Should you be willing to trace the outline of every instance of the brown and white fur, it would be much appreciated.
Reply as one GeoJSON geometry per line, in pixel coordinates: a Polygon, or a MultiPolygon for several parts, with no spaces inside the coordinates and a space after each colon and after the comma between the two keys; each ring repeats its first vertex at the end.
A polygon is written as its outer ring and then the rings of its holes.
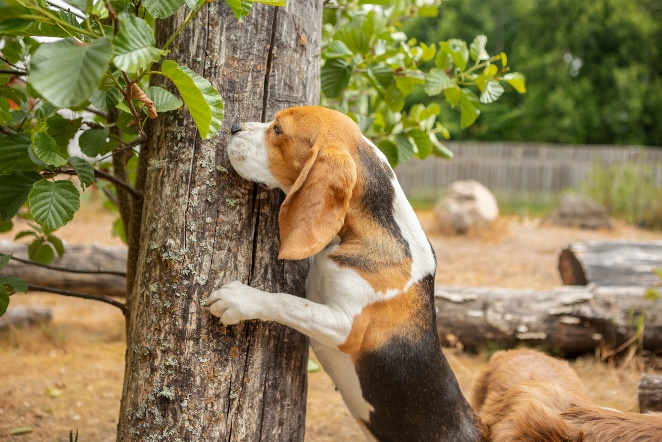
{"type": "Polygon", "coordinates": [[[384,441],[484,441],[482,426],[463,396],[441,349],[436,331],[433,287],[436,264],[434,253],[385,156],[365,137],[350,118],[333,110],[313,106],[292,108],[279,112],[271,123],[245,123],[233,126],[234,137],[227,149],[234,169],[244,178],[283,190],[287,195],[279,213],[280,259],[300,259],[312,257],[305,299],[282,293],[268,293],[234,281],[212,293],[209,300],[211,313],[227,325],[253,319],[279,322],[307,335],[318,358],[335,383],[348,407],[370,439],[384,441]]]}
{"type": "Polygon", "coordinates": [[[522,349],[495,353],[476,381],[474,387],[472,404],[490,430],[490,440],[496,442],[540,442],[612,442],[657,442],[662,440],[662,414],[642,414],[620,411],[595,405],[588,401],[583,385],[568,363],[532,350],[522,349]]]}

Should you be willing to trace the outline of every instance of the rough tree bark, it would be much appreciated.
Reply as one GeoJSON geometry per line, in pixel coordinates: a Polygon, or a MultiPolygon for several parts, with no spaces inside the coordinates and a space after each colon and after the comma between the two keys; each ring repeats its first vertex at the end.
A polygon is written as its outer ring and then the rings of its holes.
{"type": "Polygon", "coordinates": [[[586,287],[568,286],[549,291],[513,290],[494,288],[468,288],[437,286],[435,290],[435,301],[437,308],[437,327],[442,343],[451,345],[458,341],[466,348],[476,348],[494,345],[509,348],[524,344],[544,347],[570,357],[593,352],[603,343],[610,349],[615,349],[634,337],[638,318],[645,314],[645,325],[643,343],[645,349],[658,353],[662,352],[662,305],[657,301],[644,299],[646,289],[641,287],[586,287]]]}
{"type": "MultiPolygon", "coordinates": [[[[277,213],[283,197],[279,191],[269,191],[240,179],[231,169],[225,151],[232,122],[268,120],[279,110],[293,105],[316,104],[319,97],[319,61],[322,3],[290,0],[284,9],[255,4],[249,17],[239,23],[224,2],[211,3],[177,38],[168,57],[193,69],[212,81],[224,97],[226,112],[221,134],[210,141],[201,141],[187,112],[163,115],[150,130],[149,164],[146,180],[139,258],[134,291],[127,301],[130,307],[125,379],[117,440],[294,441],[303,439],[305,410],[307,338],[281,325],[254,321],[226,328],[207,312],[205,301],[211,291],[230,281],[238,279],[260,289],[303,295],[307,263],[277,261],[278,244],[277,213]]],[[[183,12],[157,25],[157,39],[162,43],[183,22],[183,12]]]]}

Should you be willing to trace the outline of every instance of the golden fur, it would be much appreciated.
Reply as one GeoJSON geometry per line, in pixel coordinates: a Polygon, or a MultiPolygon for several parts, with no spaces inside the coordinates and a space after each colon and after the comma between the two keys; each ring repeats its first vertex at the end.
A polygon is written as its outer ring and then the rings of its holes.
{"type": "Polygon", "coordinates": [[[522,349],[495,353],[476,381],[473,393],[473,407],[490,430],[490,440],[497,442],[539,442],[543,441],[558,442],[652,442],[662,440],[662,414],[641,414],[612,410],[597,406],[588,401],[581,381],[567,363],[532,350],[522,349]]]}

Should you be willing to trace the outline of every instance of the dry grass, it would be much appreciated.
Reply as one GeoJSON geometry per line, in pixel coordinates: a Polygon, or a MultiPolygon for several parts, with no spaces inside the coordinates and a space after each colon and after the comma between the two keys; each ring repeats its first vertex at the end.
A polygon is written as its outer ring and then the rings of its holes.
{"type": "MultiPolygon", "coordinates": [[[[22,441],[67,441],[70,430],[79,429],[80,441],[113,441],[115,437],[124,366],[124,325],[122,315],[114,307],[95,302],[42,294],[14,295],[11,305],[30,304],[49,305],[53,310],[54,320],[45,326],[13,331],[0,335],[0,358],[3,362],[3,381],[0,385],[0,439],[22,441]],[[11,435],[12,430],[28,426],[32,431],[21,435],[11,435]]],[[[539,225],[536,221],[504,217],[492,230],[461,237],[446,237],[434,232],[431,213],[418,213],[423,225],[429,233],[439,261],[437,283],[469,286],[474,285],[543,289],[560,285],[555,263],[561,248],[568,242],[612,237],[661,239],[662,235],[624,226],[612,231],[586,231],[539,225]]],[[[320,442],[363,440],[363,434],[346,409],[329,376],[323,371],[309,375],[307,434],[306,440],[320,442]]],[[[627,369],[610,367],[586,357],[572,363],[597,403],[622,410],[635,410],[637,405],[636,391],[641,368],[632,363],[627,369]]],[[[88,205],[73,223],[61,230],[61,236],[70,243],[94,241],[118,245],[118,240],[110,236],[109,227],[114,215],[88,205]]],[[[464,392],[468,395],[474,378],[487,361],[488,354],[469,355],[446,349],[446,354],[464,392]]]]}

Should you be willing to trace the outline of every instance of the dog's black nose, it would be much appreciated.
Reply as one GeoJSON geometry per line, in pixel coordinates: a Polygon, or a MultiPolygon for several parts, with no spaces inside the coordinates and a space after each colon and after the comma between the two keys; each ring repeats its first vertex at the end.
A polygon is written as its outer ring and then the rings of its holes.
{"type": "Polygon", "coordinates": [[[238,132],[242,131],[241,124],[237,122],[235,122],[231,127],[231,132],[233,135],[237,133],[238,132]]]}

